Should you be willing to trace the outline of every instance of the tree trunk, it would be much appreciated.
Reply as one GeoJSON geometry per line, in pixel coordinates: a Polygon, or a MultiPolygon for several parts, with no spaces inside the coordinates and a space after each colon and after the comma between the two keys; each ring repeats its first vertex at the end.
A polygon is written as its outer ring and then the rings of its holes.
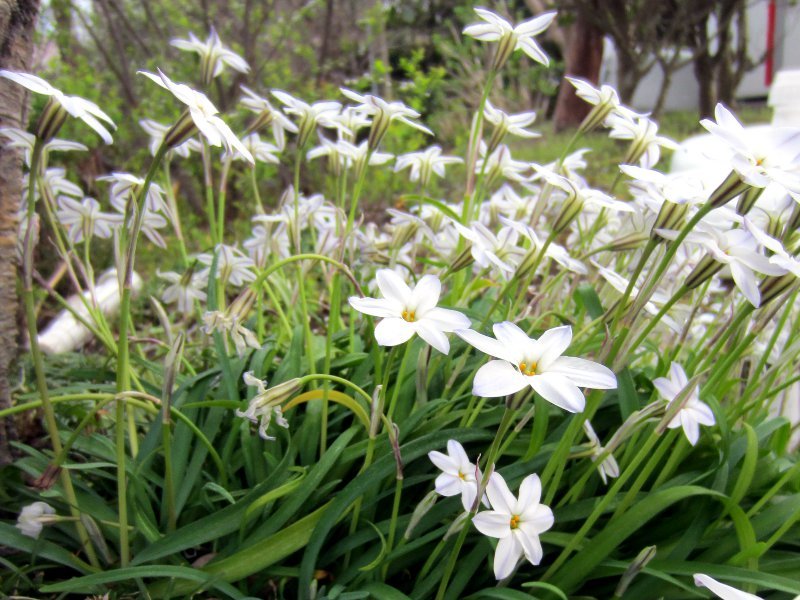
{"type": "MultiPolygon", "coordinates": [[[[16,286],[18,210],[22,193],[22,157],[20,152],[1,144],[0,149],[0,410],[11,406],[10,378],[17,347],[18,325],[16,286]]],[[[39,8],[39,0],[0,0],[0,68],[27,72],[31,59],[34,29],[39,8]]],[[[24,127],[27,120],[27,104],[24,88],[6,79],[0,79],[0,127],[24,127]]],[[[15,429],[11,417],[0,421],[0,464],[7,464],[11,459],[9,441],[15,437],[15,429]]]]}
{"type": "MultiPolygon", "coordinates": [[[[566,74],[587,80],[596,85],[598,85],[603,53],[603,35],[600,29],[590,23],[583,15],[579,15],[575,22],[568,30],[566,36],[567,40],[565,55],[566,74]]],[[[574,86],[564,79],[561,82],[554,115],[554,125],[556,132],[569,127],[577,127],[589,112],[592,106],[576,96],[574,86]]]]}

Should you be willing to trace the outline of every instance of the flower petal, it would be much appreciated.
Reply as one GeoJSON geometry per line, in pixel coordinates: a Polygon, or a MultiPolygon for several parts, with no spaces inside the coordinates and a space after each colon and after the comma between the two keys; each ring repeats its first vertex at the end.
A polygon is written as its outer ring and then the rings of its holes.
{"type": "Polygon", "coordinates": [[[417,334],[426,342],[443,354],[447,355],[449,352],[449,342],[446,335],[432,323],[424,319],[413,324],[417,334]]]}
{"type": "Polygon", "coordinates": [[[349,298],[349,303],[355,310],[368,315],[379,317],[398,317],[402,308],[396,303],[385,299],[365,298],[354,296],[349,298]]]}
{"type": "Polygon", "coordinates": [[[506,578],[512,574],[516,565],[523,553],[523,549],[515,535],[509,535],[498,542],[495,554],[493,567],[496,579],[501,580],[506,578]]]}
{"type": "Polygon", "coordinates": [[[436,307],[429,310],[419,317],[420,321],[433,322],[437,328],[445,332],[453,332],[460,329],[467,329],[471,326],[471,322],[469,318],[459,311],[436,307]]]}
{"type": "Polygon", "coordinates": [[[545,373],[528,378],[532,388],[546,400],[570,412],[576,413],[582,412],[585,406],[585,397],[574,383],[562,375],[555,373],[545,373]]]}
{"type": "Polygon", "coordinates": [[[414,309],[419,317],[422,317],[426,312],[435,307],[439,300],[441,292],[441,283],[438,277],[431,275],[425,275],[419,281],[411,293],[409,304],[409,308],[414,309]]]}
{"type": "Polygon", "coordinates": [[[407,341],[414,335],[415,331],[413,325],[398,317],[394,317],[384,319],[375,326],[375,337],[379,344],[385,346],[395,346],[403,343],[407,341]]]}
{"type": "Polygon", "coordinates": [[[510,526],[510,516],[501,512],[493,511],[483,511],[473,517],[473,523],[478,531],[490,537],[499,538],[504,538],[510,535],[511,531],[510,526]]]}
{"type": "Polygon", "coordinates": [[[459,466],[457,462],[452,457],[437,451],[432,451],[428,453],[428,457],[435,466],[444,472],[454,475],[458,472],[459,466]]]}
{"type": "Polygon", "coordinates": [[[703,574],[695,574],[694,579],[695,585],[701,587],[706,587],[716,595],[724,600],[762,600],[758,596],[745,592],[719,582],[707,575],[703,574]]]}
{"type": "Polygon", "coordinates": [[[504,360],[492,360],[478,370],[473,381],[473,394],[480,397],[500,397],[515,393],[523,389],[529,384],[528,379],[518,371],[508,362],[504,360]]]}
{"type": "Polygon", "coordinates": [[[399,303],[404,306],[408,307],[412,292],[410,288],[397,273],[390,269],[381,269],[376,272],[377,283],[381,292],[385,298],[399,303]]]}
{"type": "Polygon", "coordinates": [[[586,387],[594,389],[616,389],[617,385],[616,377],[612,371],[603,365],[585,359],[561,356],[554,361],[547,369],[548,373],[552,372],[563,375],[580,387],[586,387]]]}
{"type": "Polygon", "coordinates": [[[543,550],[538,535],[529,535],[521,526],[519,528],[513,531],[513,535],[523,549],[524,554],[527,560],[533,565],[537,565],[541,562],[543,555],[543,550]]]}
{"type": "Polygon", "coordinates": [[[524,478],[520,485],[519,492],[519,499],[516,508],[515,514],[522,514],[528,506],[538,505],[541,497],[541,482],[537,474],[531,474],[524,478]]]}
{"type": "Polygon", "coordinates": [[[446,473],[442,473],[435,479],[435,491],[442,496],[449,497],[455,496],[461,494],[462,490],[461,480],[456,476],[446,473]]]}
{"type": "Polygon", "coordinates": [[[562,326],[545,331],[536,341],[536,357],[540,369],[545,370],[549,370],[549,365],[551,364],[566,351],[571,342],[572,336],[572,330],[570,326],[562,326]]]}
{"type": "Polygon", "coordinates": [[[509,489],[503,477],[498,472],[493,472],[490,476],[486,491],[493,510],[504,513],[510,519],[513,510],[518,502],[509,489]]]}

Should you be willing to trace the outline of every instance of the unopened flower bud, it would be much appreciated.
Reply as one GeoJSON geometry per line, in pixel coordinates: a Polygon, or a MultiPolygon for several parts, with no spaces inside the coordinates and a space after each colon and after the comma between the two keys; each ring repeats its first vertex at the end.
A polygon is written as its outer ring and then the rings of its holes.
{"type": "Polygon", "coordinates": [[[377,385],[372,396],[370,420],[370,427],[369,434],[370,438],[374,438],[377,434],[381,423],[381,418],[383,414],[383,408],[382,385],[377,385]]]}
{"type": "Polygon", "coordinates": [[[616,598],[622,598],[629,586],[635,578],[656,555],[656,546],[650,546],[643,549],[636,557],[623,574],[617,587],[614,596],[616,598]]]}
{"type": "Polygon", "coordinates": [[[515,278],[522,280],[527,280],[529,275],[533,275],[533,270],[540,264],[541,260],[540,256],[541,252],[540,248],[534,245],[527,252],[522,259],[515,273],[515,278]]]}
{"type": "Polygon", "coordinates": [[[466,523],[469,512],[463,512],[455,519],[446,532],[443,539],[446,540],[452,536],[460,532],[466,523]]]}
{"type": "Polygon", "coordinates": [[[409,540],[414,530],[421,520],[430,510],[435,504],[439,496],[436,490],[431,490],[420,502],[413,511],[408,525],[404,534],[404,539],[409,540]]]}
{"type": "Polygon", "coordinates": [[[734,198],[748,190],[751,186],[743,181],[736,171],[732,171],[725,179],[712,193],[707,202],[712,208],[718,208],[726,204],[734,198]]]}

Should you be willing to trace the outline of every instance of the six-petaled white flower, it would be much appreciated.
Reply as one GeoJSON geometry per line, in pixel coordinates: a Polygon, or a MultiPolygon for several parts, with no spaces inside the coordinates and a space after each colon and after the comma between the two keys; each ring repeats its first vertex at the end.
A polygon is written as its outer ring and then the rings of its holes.
{"type": "Polygon", "coordinates": [[[436,307],[441,291],[441,283],[438,277],[431,275],[424,275],[412,290],[400,276],[390,269],[381,269],[376,274],[377,284],[383,296],[381,299],[350,297],[349,302],[352,307],[362,313],[383,318],[375,327],[375,337],[380,345],[393,346],[404,343],[416,334],[429,344],[444,354],[449,353],[449,342],[445,333],[470,327],[470,319],[458,311],[436,307]]]}
{"type": "Polygon", "coordinates": [[[563,326],[548,330],[537,339],[531,338],[513,322],[502,322],[494,325],[493,329],[496,339],[484,335],[472,330],[460,330],[455,333],[478,350],[497,358],[480,367],[473,381],[473,394],[482,397],[497,397],[513,394],[530,386],[546,400],[570,412],[583,412],[585,399],[580,387],[596,389],[615,389],[617,385],[615,374],[605,366],[585,359],[563,356],[572,339],[571,327],[563,326]]]}
{"type": "Polygon", "coordinates": [[[557,12],[547,12],[514,26],[505,19],[494,13],[484,8],[475,8],[475,12],[485,22],[468,25],[463,31],[464,34],[486,42],[498,42],[493,66],[494,70],[499,70],[514,51],[520,49],[535,61],[545,65],[549,65],[549,58],[534,40],[534,36],[544,32],[554,20],[557,12]]]}
{"type": "Polygon", "coordinates": [[[718,597],[724,600],[762,600],[761,597],[742,591],[720,582],[704,574],[694,574],[694,581],[696,586],[701,587],[706,587],[718,597]]]}
{"type": "Polygon", "coordinates": [[[537,474],[528,475],[520,485],[519,497],[514,497],[500,473],[493,472],[490,477],[486,492],[493,510],[480,512],[472,519],[475,526],[482,534],[499,539],[494,558],[494,573],[498,581],[510,576],[523,554],[532,565],[539,565],[544,553],[538,536],[551,528],[554,522],[552,510],[547,506],[540,504],[541,483],[537,474]]]}
{"type": "MultiPolygon", "coordinates": [[[[429,452],[427,457],[443,472],[435,479],[435,486],[436,492],[445,497],[460,495],[465,512],[472,510],[477,495],[480,473],[475,464],[471,463],[464,449],[460,443],[451,439],[447,443],[447,454],[436,451],[429,452]]],[[[488,505],[485,496],[483,502],[488,505]]]]}
{"type": "Polygon", "coordinates": [[[249,66],[245,60],[237,54],[223,45],[215,29],[211,28],[210,36],[204,42],[198,39],[193,33],[189,33],[189,40],[174,39],[170,42],[172,46],[184,51],[194,52],[200,55],[201,61],[201,69],[205,84],[209,83],[211,79],[221,74],[226,65],[241,73],[249,72],[249,66]]]}
{"type": "MultiPolygon", "coordinates": [[[[711,426],[715,424],[715,419],[710,407],[699,399],[699,386],[696,386],[682,402],[681,408],[668,424],[668,428],[672,429],[682,427],[687,438],[691,445],[695,445],[699,438],[699,425],[711,426]]],[[[689,381],[683,368],[680,364],[673,362],[670,367],[670,378],[660,377],[653,380],[654,385],[663,399],[669,402],[667,410],[669,410],[688,385],[689,381]]]]}

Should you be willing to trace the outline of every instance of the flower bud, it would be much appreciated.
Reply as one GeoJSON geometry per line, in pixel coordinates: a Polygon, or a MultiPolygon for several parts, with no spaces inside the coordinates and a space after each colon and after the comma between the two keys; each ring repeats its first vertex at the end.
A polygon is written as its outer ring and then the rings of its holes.
{"type": "Polygon", "coordinates": [[[636,557],[626,570],[622,576],[614,594],[614,598],[622,598],[629,586],[635,578],[656,555],[656,546],[648,546],[643,549],[636,557]]]}
{"type": "Polygon", "coordinates": [[[712,208],[718,208],[726,204],[734,198],[748,190],[751,186],[743,181],[736,171],[731,171],[725,179],[712,193],[707,202],[712,208]]]}
{"type": "Polygon", "coordinates": [[[404,539],[409,540],[414,530],[421,520],[430,510],[435,504],[439,495],[435,490],[431,490],[420,502],[413,511],[408,525],[404,534],[404,539]]]}
{"type": "Polygon", "coordinates": [[[579,215],[583,208],[585,202],[574,192],[569,194],[562,206],[561,212],[557,218],[552,230],[557,234],[558,234],[565,230],[575,218],[579,215]]]}
{"type": "Polygon", "coordinates": [[[448,272],[456,272],[470,265],[474,262],[474,258],[472,254],[472,244],[468,243],[466,247],[458,254],[448,267],[448,272]]]}
{"type": "Polygon", "coordinates": [[[463,528],[466,523],[469,512],[463,512],[455,519],[446,532],[443,538],[445,540],[449,539],[452,536],[460,532],[463,528]]]}
{"type": "Polygon", "coordinates": [[[371,407],[369,437],[373,438],[377,435],[381,422],[381,418],[383,414],[383,406],[382,385],[377,385],[373,393],[371,407]]]}
{"type": "Polygon", "coordinates": [[[533,275],[533,271],[541,261],[540,253],[541,254],[540,248],[534,245],[527,252],[522,259],[514,275],[519,280],[527,279],[529,275],[533,275]]]}

